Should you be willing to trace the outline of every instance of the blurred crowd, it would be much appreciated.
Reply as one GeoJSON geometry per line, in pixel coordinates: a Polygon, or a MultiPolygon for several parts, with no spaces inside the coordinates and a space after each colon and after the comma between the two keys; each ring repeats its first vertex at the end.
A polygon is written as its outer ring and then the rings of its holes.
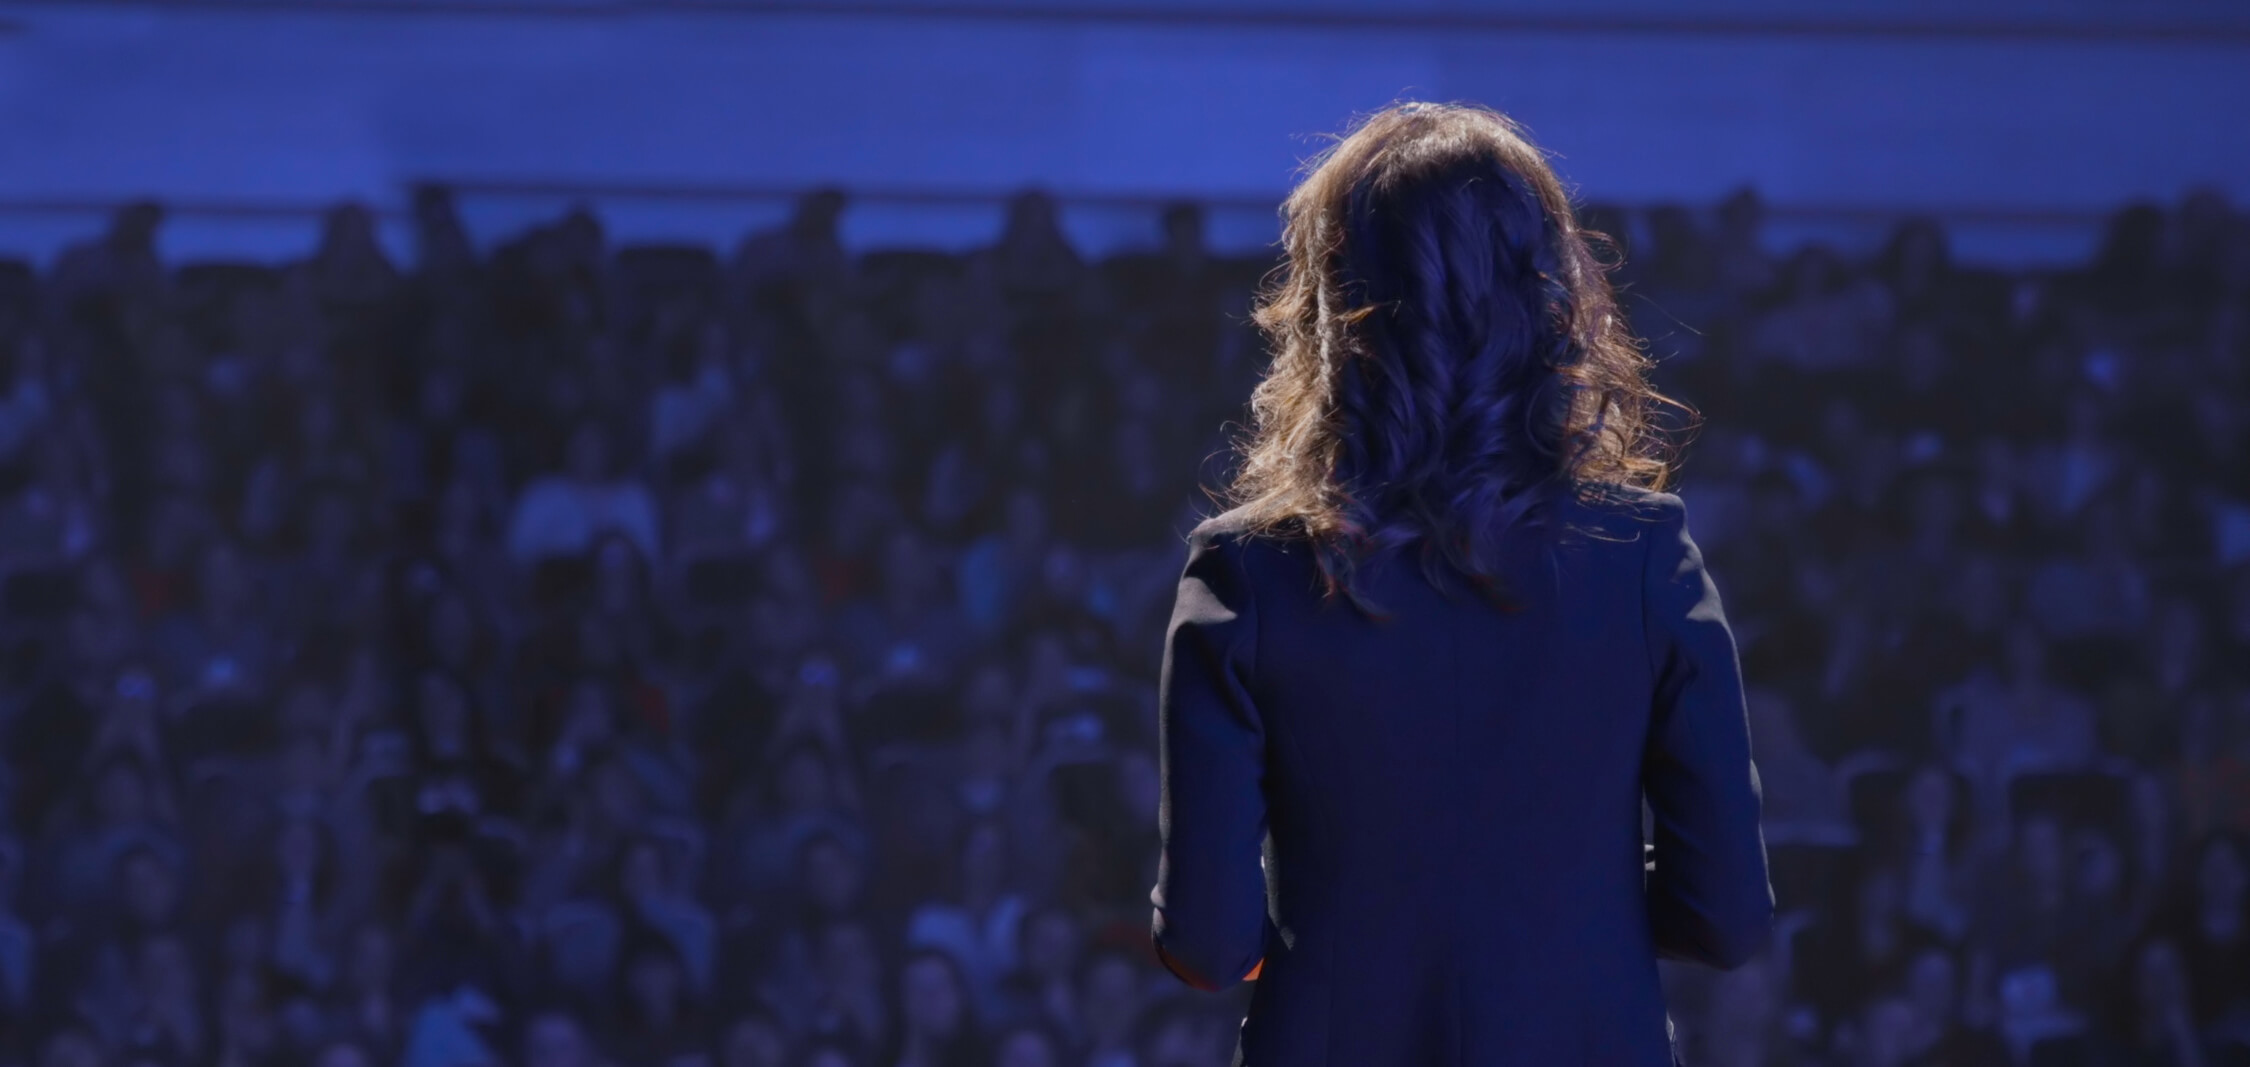
{"type": "MultiPolygon", "coordinates": [[[[584,210],[479,250],[442,188],[412,198],[412,262],[394,262],[364,207],[333,209],[314,252],[296,263],[164,262],[161,205],[135,204],[45,268],[0,262],[0,1064],[46,1067],[1217,1067],[1228,1061],[1250,987],[1198,995],[1163,971],[1148,942],[1156,850],[1155,673],[1189,526],[1212,506],[1264,352],[1245,312],[1275,256],[1212,253],[1194,204],[1169,207],[1151,248],[1093,260],[1070,245],[1045,195],[1015,197],[996,241],[972,252],[845,250],[832,190],[733,248],[613,242],[584,210]]],[[[1715,1065],[2212,1065],[2250,1061],[2250,220],[2213,193],[2119,210],[2093,260],[2073,270],[1981,270],[1956,262],[1938,224],[1912,219],[1865,261],[1817,244],[1769,253],[1756,195],[1704,207],[1588,208],[1623,251],[1624,306],[1660,361],[1659,384],[1703,410],[1678,485],[1740,638],[1782,919],[1771,951],[1737,972],[1666,971],[1688,1062],[1715,1065]]]]}

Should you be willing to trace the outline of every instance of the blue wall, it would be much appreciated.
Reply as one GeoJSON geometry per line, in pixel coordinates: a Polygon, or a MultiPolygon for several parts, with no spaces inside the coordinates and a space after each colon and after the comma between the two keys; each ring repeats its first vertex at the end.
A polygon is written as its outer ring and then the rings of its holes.
{"type": "MultiPolygon", "coordinates": [[[[1180,194],[1219,198],[1215,240],[1242,248],[1274,237],[1272,206],[1296,163],[1351,114],[1403,96],[1480,99],[1523,117],[1589,198],[1707,200],[1752,182],[1778,207],[1777,241],[1815,234],[1864,246],[1899,209],[1953,212],[1958,245],[1977,258],[2023,261],[2082,256],[2098,213],[2131,196],[2170,198],[2203,181],[2250,200],[2250,18],[2215,0],[2177,0],[2123,9],[2086,0],[1804,4],[1779,3],[1291,4],[1269,0],[1177,5],[1024,4],[1054,17],[989,17],[989,11],[931,4],[934,13],[726,13],[680,5],[549,2],[340,3],[322,14],[246,2],[1,4],[0,160],[0,252],[43,255],[95,225],[94,203],[151,192],[211,211],[183,213],[166,238],[175,254],[286,254],[305,247],[313,226],[293,209],[345,195],[395,207],[402,182],[425,176],[588,185],[715,186],[732,193],[695,198],[597,197],[619,236],[722,238],[781,212],[781,200],[747,194],[825,180],[902,194],[855,207],[846,236],[858,243],[969,244],[990,235],[1000,208],[979,196],[1033,183],[1102,199],[1069,211],[1072,230],[1097,249],[1149,236],[1152,198],[1180,194]],[[1403,13],[1404,28],[1369,21],[1375,11],[1403,13]]],[[[470,194],[470,221],[486,235],[554,211],[568,196],[520,191],[470,194]]]]}

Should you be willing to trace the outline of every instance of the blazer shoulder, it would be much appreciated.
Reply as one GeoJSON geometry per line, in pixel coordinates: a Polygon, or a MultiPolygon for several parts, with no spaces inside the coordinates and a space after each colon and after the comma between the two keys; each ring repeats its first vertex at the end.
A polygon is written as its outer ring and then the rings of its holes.
{"type": "Polygon", "coordinates": [[[1597,508],[1623,512],[1646,518],[1657,518],[1680,510],[1685,506],[1682,498],[1673,492],[1626,484],[1600,483],[1588,483],[1579,498],[1597,508]]]}
{"type": "Polygon", "coordinates": [[[1684,522],[1686,503],[1675,493],[1630,485],[1591,482],[1583,484],[1575,497],[1575,509],[1590,517],[1587,524],[1603,539],[1629,542],[1641,540],[1650,529],[1664,529],[1679,526],[1684,522]]]}
{"type": "Polygon", "coordinates": [[[1210,548],[1228,544],[1238,544],[1258,538],[1278,536],[1274,531],[1254,530],[1243,509],[1236,508],[1200,519],[1188,532],[1185,539],[1192,548],[1210,548]]]}

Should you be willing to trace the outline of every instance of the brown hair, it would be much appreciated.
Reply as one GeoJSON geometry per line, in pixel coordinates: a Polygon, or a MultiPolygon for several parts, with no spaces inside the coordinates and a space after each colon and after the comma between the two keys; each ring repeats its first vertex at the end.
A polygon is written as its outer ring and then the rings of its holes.
{"type": "Polygon", "coordinates": [[[1408,102],[1374,112],[1304,164],[1308,173],[1283,204],[1285,262],[1261,285],[1252,317],[1270,342],[1272,362],[1251,395],[1252,432],[1233,443],[1240,461],[1222,499],[1251,534],[1288,529],[1313,541],[1328,595],[1341,591],[1364,612],[1384,616],[1353,588],[1351,574],[1363,551],[1420,541],[1424,573],[1437,585],[1439,557],[1505,606],[1492,558],[1502,532],[1517,524],[1546,525],[1547,506],[1568,492],[1584,496],[1610,485],[1662,489],[1670,478],[1669,445],[1653,422],[1658,406],[1694,410],[1658,392],[1646,378],[1651,363],[1617,312],[1608,276],[1617,264],[1596,255],[1615,248],[1604,235],[1579,228],[1568,195],[1540,152],[1514,120],[1481,105],[1408,102]]]}

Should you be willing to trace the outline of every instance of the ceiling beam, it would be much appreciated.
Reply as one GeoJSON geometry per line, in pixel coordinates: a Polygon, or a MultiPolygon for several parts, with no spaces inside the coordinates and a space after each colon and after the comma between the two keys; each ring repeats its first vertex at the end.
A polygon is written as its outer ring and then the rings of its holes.
{"type": "MultiPolygon", "coordinates": [[[[2250,46],[2250,22],[2053,19],[1980,17],[1942,18],[1918,17],[1685,14],[1662,12],[1531,12],[1324,10],[1313,8],[1230,8],[1212,6],[889,0],[72,0],[71,8],[105,6],[168,13],[248,13],[331,16],[607,19],[647,16],[885,18],[1061,25],[1110,25],[1189,29],[1520,35],[1625,36],[1970,41],[2083,44],[2153,44],[2237,48],[2250,46]]],[[[56,5],[35,0],[0,0],[0,7],[26,12],[56,5]]]]}

